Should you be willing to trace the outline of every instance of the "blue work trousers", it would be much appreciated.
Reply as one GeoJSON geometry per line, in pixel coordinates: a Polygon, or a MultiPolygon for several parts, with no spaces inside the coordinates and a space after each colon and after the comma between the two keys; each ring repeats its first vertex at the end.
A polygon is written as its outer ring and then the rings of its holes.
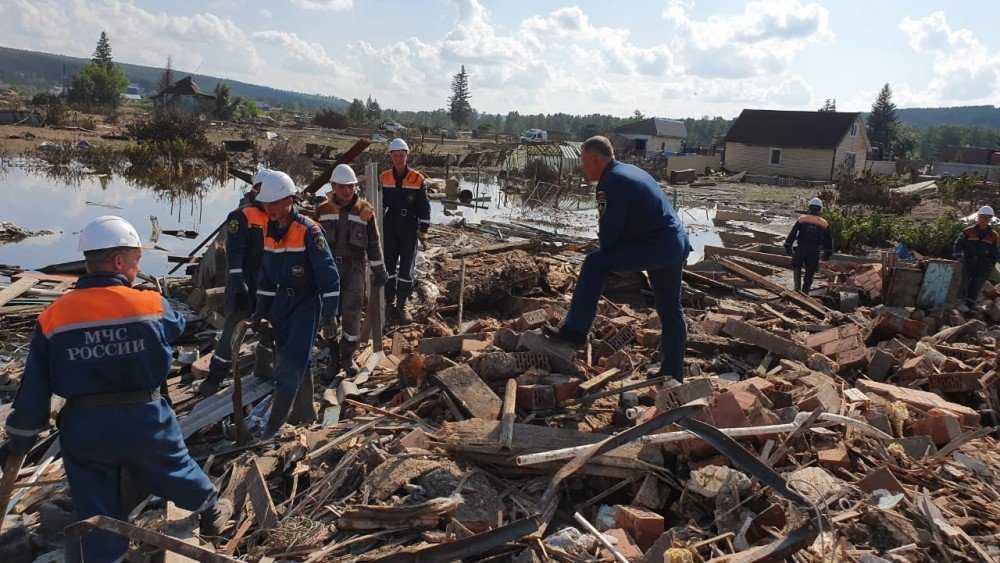
{"type": "MultiPolygon", "coordinates": [[[[151,402],[128,405],[83,408],[69,405],[59,415],[60,438],[65,469],[76,514],[79,519],[102,515],[122,520],[127,520],[121,492],[121,474],[127,470],[131,479],[146,490],[187,510],[199,511],[213,506],[217,498],[217,491],[202,469],[190,456],[173,412],[163,398],[151,402]]],[[[126,554],[129,542],[126,538],[109,532],[93,531],[84,536],[82,555],[78,552],[79,544],[67,542],[67,561],[102,562],[116,562],[126,554]]]]}
{"type": "Polygon", "coordinates": [[[321,312],[321,305],[318,295],[297,301],[291,310],[284,314],[275,311],[276,307],[272,307],[270,319],[274,327],[274,334],[276,345],[277,361],[273,374],[276,388],[292,395],[296,393],[310,364],[312,349],[319,328],[321,312]]]}
{"type": "Polygon", "coordinates": [[[684,376],[683,364],[687,333],[681,301],[682,270],[686,261],[687,251],[665,252],[662,243],[627,243],[616,246],[611,252],[601,249],[588,254],[583,263],[568,313],[564,321],[565,328],[579,335],[588,334],[595,318],[598,302],[604,290],[609,272],[627,272],[646,271],[653,291],[655,307],[661,321],[661,373],[682,381],[684,376]]]}

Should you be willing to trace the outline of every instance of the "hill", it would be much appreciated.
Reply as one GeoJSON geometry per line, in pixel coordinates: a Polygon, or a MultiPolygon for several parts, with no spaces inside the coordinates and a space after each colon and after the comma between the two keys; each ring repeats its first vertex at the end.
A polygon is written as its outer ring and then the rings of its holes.
{"type": "Polygon", "coordinates": [[[919,128],[947,125],[967,127],[972,126],[994,129],[1000,129],[1000,108],[988,106],[971,106],[936,108],[907,108],[897,109],[897,115],[904,124],[919,128]]]}
{"type": "MultiPolygon", "coordinates": [[[[71,57],[4,47],[0,47],[0,81],[15,85],[22,85],[41,90],[62,84],[65,76],[67,83],[90,59],[71,57]]],[[[190,74],[202,89],[211,92],[219,81],[223,81],[230,86],[231,92],[235,95],[281,107],[298,107],[309,110],[331,107],[344,112],[350,103],[342,98],[289,91],[211,76],[191,73],[175,68],[174,77],[181,78],[190,74]]],[[[154,92],[164,69],[118,62],[131,82],[138,84],[148,91],[154,92]]]]}

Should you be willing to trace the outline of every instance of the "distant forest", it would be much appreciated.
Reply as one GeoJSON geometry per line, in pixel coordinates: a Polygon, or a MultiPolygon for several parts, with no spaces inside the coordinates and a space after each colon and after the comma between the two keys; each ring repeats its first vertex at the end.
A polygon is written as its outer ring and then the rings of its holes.
{"type": "MultiPolygon", "coordinates": [[[[30,90],[41,91],[66,83],[91,60],[87,59],[0,47],[0,81],[16,86],[26,87],[30,90]]],[[[252,100],[290,109],[303,111],[333,108],[339,111],[345,111],[349,102],[334,96],[326,96],[288,91],[200,74],[193,74],[180,69],[174,69],[174,74],[178,79],[190,75],[202,90],[211,93],[218,82],[223,81],[230,87],[232,95],[245,97],[252,100]]],[[[148,92],[155,92],[163,71],[163,67],[152,67],[116,62],[125,73],[130,82],[140,85],[148,92]]]]}
{"type": "MultiPolygon", "coordinates": [[[[903,108],[895,110],[902,126],[902,134],[913,140],[910,157],[922,159],[935,159],[949,146],[977,146],[1000,147],[1000,108],[989,106],[966,106],[945,108],[903,108]]],[[[554,138],[582,139],[595,134],[609,132],[619,126],[636,120],[642,114],[623,117],[602,114],[576,115],[562,113],[548,114],[524,114],[514,111],[503,114],[490,114],[473,111],[470,128],[482,135],[498,133],[516,135],[528,128],[546,129],[554,138]]],[[[64,84],[90,60],[86,59],[0,47],[0,82],[25,88],[29,91],[44,91],[53,86],[64,84]]],[[[343,98],[283,90],[205,75],[187,73],[181,69],[173,69],[179,79],[190,74],[204,91],[211,92],[219,81],[224,81],[231,89],[232,94],[294,111],[314,111],[327,108],[346,114],[350,103],[343,98]]],[[[427,111],[401,111],[382,108],[377,119],[397,121],[407,126],[436,132],[440,129],[454,127],[446,109],[427,111]]],[[[733,121],[720,117],[705,116],[700,118],[682,118],[688,128],[688,147],[708,146],[725,135],[733,121]]],[[[141,86],[149,93],[156,90],[163,68],[118,63],[130,81],[141,86]]],[[[475,103],[475,87],[473,83],[471,100],[475,103]]]]}

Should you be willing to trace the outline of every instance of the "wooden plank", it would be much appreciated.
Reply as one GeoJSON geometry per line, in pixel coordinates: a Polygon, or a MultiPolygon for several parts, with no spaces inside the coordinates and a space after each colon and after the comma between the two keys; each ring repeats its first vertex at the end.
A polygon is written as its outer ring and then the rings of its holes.
{"type": "MultiPolygon", "coordinates": [[[[192,518],[192,512],[178,507],[172,502],[168,500],[165,528],[165,533],[188,544],[203,547],[194,532],[197,522],[197,518],[192,518]]],[[[196,563],[196,560],[184,556],[178,553],[168,550],[164,554],[164,563],[196,563]]]]}
{"type": "Polygon", "coordinates": [[[536,245],[536,241],[529,239],[530,240],[513,241],[497,243],[483,246],[477,248],[473,248],[461,250],[452,253],[452,258],[459,258],[466,257],[482,253],[499,252],[510,251],[510,250],[530,248],[536,245]]]}
{"type": "Polygon", "coordinates": [[[516,379],[510,378],[506,383],[499,442],[502,450],[509,450],[512,444],[515,419],[516,400],[518,383],[516,379]]]}
{"type": "Polygon", "coordinates": [[[588,380],[583,382],[578,386],[584,395],[603,387],[615,379],[623,373],[619,368],[612,368],[588,380]]]}
{"type": "Polygon", "coordinates": [[[470,366],[464,364],[442,370],[431,377],[454,399],[460,408],[472,417],[495,420],[499,417],[502,405],[501,400],[482,380],[470,366]]]}
{"type": "Polygon", "coordinates": [[[30,277],[24,277],[13,282],[12,284],[0,291],[0,306],[4,306],[10,301],[22,295],[38,283],[38,280],[30,277]]]}
{"type": "Polygon", "coordinates": [[[781,267],[792,268],[792,258],[788,256],[763,252],[745,250],[712,246],[704,246],[704,256],[706,260],[711,260],[733,256],[737,256],[751,259],[781,267]]]}
{"type": "Polygon", "coordinates": [[[740,265],[725,259],[721,259],[717,261],[727,269],[734,273],[779,296],[794,302],[820,318],[826,318],[832,316],[832,312],[819,302],[805,295],[792,291],[761,276],[740,265]]]}
{"type": "MultiPolygon", "coordinates": [[[[227,388],[199,402],[195,406],[186,416],[179,420],[183,437],[188,438],[203,428],[217,423],[233,413],[232,392],[227,388]]],[[[244,381],[244,387],[242,391],[243,406],[247,406],[271,393],[273,389],[272,383],[263,381],[255,377],[251,377],[244,381]]]]}
{"type": "Polygon", "coordinates": [[[255,518],[258,523],[258,528],[262,530],[273,529],[278,525],[278,519],[276,509],[257,459],[255,458],[250,466],[247,478],[247,490],[254,512],[255,518]]]}

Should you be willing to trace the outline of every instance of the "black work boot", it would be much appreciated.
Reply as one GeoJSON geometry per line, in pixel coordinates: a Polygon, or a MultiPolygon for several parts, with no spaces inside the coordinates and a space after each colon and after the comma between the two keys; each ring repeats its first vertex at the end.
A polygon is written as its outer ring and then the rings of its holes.
{"type": "Polygon", "coordinates": [[[359,369],[353,358],[355,350],[357,346],[357,342],[349,342],[343,339],[340,344],[340,357],[339,366],[341,370],[343,370],[345,377],[352,378],[359,372],[359,369]]]}
{"type": "Polygon", "coordinates": [[[200,531],[203,536],[220,536],[226,525],[232,517],[234,513],[234,508],[232,502],[227,499],[219,499],[212,507],[207,509],[200,514],[200,531]]]}
{"type": "Polygon", "coordinates": [[[542,334],[548,339],[558,344],[566,345],[575,348],[582,348],[586,343],[587,337],[563,326],[557,328],[545,323],[542,328],[542,334]]]}
{"type": "Polygon", "coordinates": [[[413,318],[409,313],[406,308],[404,300],[399,299],[397,301],[394,314],[396,322],[400,324],[408,324],[413,322],[413,318]]]}
{"type": "Polygon", "coordinates": [[[296,425],[309,425],[313,423],[317,420],[317,415],[313,401],[314,383],[313,373],[310,366],[304,375],[303,379],[296,394],[294,402],[288,419],[291,424],[296,425]]]}

